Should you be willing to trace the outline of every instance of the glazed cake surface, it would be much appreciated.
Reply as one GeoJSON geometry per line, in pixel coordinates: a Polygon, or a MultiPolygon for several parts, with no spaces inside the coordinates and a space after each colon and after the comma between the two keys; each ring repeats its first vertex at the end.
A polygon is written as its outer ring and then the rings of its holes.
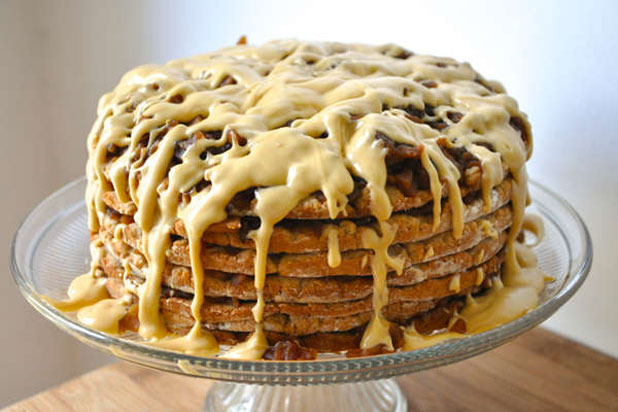
{"type": "Polygon", "coordinates": [[[84,309],[92,326],[117,333],[131,328],[155,345],[194,354],[217,353],[219,344],[235,345],[224,355],[231,358],[261,359],[276,342],[295,342],[311,351],[392,351],[404,345],[406,334],[426,334],[445,329],[460,333],[475,332],[475,316],[465,314],[471,301],[497,286],[508,287],[525,265],[517,250],[527,199],[526,161],[533,150],[529,121],[499,83],[485,79],[468,65],[451,59],[415,54],[395,45],[376,46],[284,40],[253,47],[245,44],[161,65],[141,66],[124,75],[117,87],[100,99],[97,119],[88,138],[87,201],[93,260],[87,284],[108,297],[84,309]]]}

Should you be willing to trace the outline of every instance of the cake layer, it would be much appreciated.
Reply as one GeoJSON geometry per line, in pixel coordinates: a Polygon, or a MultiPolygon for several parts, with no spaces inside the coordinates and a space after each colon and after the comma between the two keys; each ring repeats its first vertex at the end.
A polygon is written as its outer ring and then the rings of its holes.
{"type": "MultiPolygon", "coordinates": [[[[320,251],[327,251],[334,235],[339,251],[363,249],[359,231],[366,227],[376,227],[375,222],[368,219],[362,220],[340,219],[324,221],[286,220],[274,227],[269,246],[269,253],[304,253],[320,251]]],[[[396,226],[396,233],[392,244],[421,241],[452,229],[452,219],[450,203],[446,203],[442,208],[439,225],[434,230],[431,210],[413,210],[394,214],[387,220],[388,224],[396,226]]],[[[248,231],[259,227],[259,220],[243,221],[239,220],[237,225],[221,224],[214,230],[207,231],[203,237],[203,243],[245,249],[255,249],[254,241],[247,237],[248,231]]],[[[508,178],[491,192],[491,203],[487,211],[479,192],[466,203],[463,218],[467,222],[476,220],[500,208],[510,201],[512,181],[508,178]]],[[[130,243],[135,243],[143,236],[138,225],[130,219],[109,212],[104,218],[102,225],[105,232],[114,233],[122,222],[121,230],[130,243]]],[[[174,226],[173,234],[186,238],[186,233],[183,221],[179,219],[174,226]]]]}
{"type": "MultiPolygon", "coordinates": [[[[436,259],[468,249],[477,244],[487,237],[496,236],[511,225],[511,208],[507,205],[482,219],[466,223],[461,237],[456,239],[450,231],[432,237],[424,241],[390,246],[389,250],[390,256],[396,256],[404,260],[404,268],[414,264],[436,259]]],[[[277,273],[282,276],[299,277],[314,277],[348,275],[371,275],[371,269],[369,263],[373,252],[369,250],[342,251],[340,265],[333,267],[329,266],[327,252],[300,254],[279,254],[269,255],[266,265],[266,273],[277,273]]],[[[253,275],[255,251],[204,245],[201,251],[203,269],[253,275]]],[[[167,253],[167,260],[172,264],[183,266],[190,266],[189,247],[187,240],[182,239],[173,241],[167,253]]],[[[122,256],[126,251],[120,250],[127,245],[142,252],[141,239],[127,238],[126,245],[121,241],[116,241],[108,235],[102,239],[117,250],[115,254],[122,256]]]]}
{"type": "MultiPolygon", "coordinates": [[[[265,301],[308,303],[342,302],[363,298],[371,295],[373,282],[370,276],[338,276],[311,278],[285,277],[274,274],[267,277],[264,289],[265,301]]],[[[504,231],[496,238],[488,237],[472,248],[438,259],[409,266],[399,275],[393,272],[388,275],[387,286],[409,286],[431,279],[467,270],[488,261],[503,248],[507,235],[504,231]]],[[[230,297],[242,300],[256,300],[256,293],[253,278],[247,275],[228,273],[217,271],[206,271],[203,282],[203,293],[210,297],[230,297]]],[[[107,275],[118,279],[128,275],[140,279],[144,279],[145,261],[139,252],[133,250],[122,258],[115,256],[113,251],[108,251],[101,259],[101,263],[107,275]],[[125,261],[129,266],[129,273],[124,265],[125,261]]],[[[174,265],[168,263],[162,272],[162,284],[170,288],[189,294],[194,294],[192,273],[190,267],[174,265]]]]}
{"type": "MultiPolygon", "coordinates": [[[[298,335],[286,334],[265,330],[266,337],[272,346],[281,341],[296,341],[304,347],[315,349],[321,352],[337,352],[357,349],[364,331],[363,326],[349,330],[336,332],[319,332],[311,334],[302,334],[298,335]]],[[[401,324],[414,324],[415,330],[420,333],[427,334],[447,328],[453,315],[465,305],[465,297],[453,297],[437,302],[433,308],[402,321],[401,324]]],[[[216,329],[203,325],[203,329],[213,334],[221,345],[233,345],[245,341],[250,333],[246,332],[234,332],[216,329]]],[[[164,311],[163,315],[168,327],[171,332],[181,335],[187,334],[193,325],[188,319],[180,317],[169,311],[164,311]]],[[[137,305],[134,305],[127,315],[121,320],[121,331],[137,331],[139,324],[137,316],[137,305]]],[[[402,344],[402,337],[399,325],[395,324],[391,326],[394,347],[399,348],[402,344]]]]}
{"type": "MultiPolygon", "coordinates": [[[[359,301],[329,304],[302,304],[267,303],[264,309],[264,328],[269,331],[292,335],[302,335],[323,332],[345,331],[365,325],[372,318],[372,306],[370,297],[359,301]]],[[[491,279],[499,273],[502,259],[496,258],[481,266],[486,274],[485,280],[477,286],[477,271],[474,270],[458,274],[460,287],[457,292],[449,289],[453,276],[430,280],[414,286],[405,288],[390,288],[389,303],[383,310],[384,317],[393,321],[402,321],[431,309],[443,298],[475,293],[489,286],[491,279]]],[[[201,310],[202,323],[208,328],[238,332],[249,332],[254,329],[255,323],[251,311],[254,302],[206,301],[201,310]]],[[[171,324],[191,325],[194,321],[191,312],[191,297],[162,296],[160,300],[160,309],[166,320],[169,328],[171,324]]],[[[108,289],[113,297],[122,296],[125,292],[122,280],[112,278],[108,279],[108,289]]]]}
{"type": "MultiPolygon", "coordinates": [[[[421,207],[434,200],[426,176],[422,179],[424,183],[421,189],[417,188],[421,179],[414,179],[414,174],[402,180],[401,176],[408,167],[410,160],[404,158],[394,165],[405,165],[397,168],[397,172],[393,172],[392,164],[388,169],[389,175],[398,184],[387,184],[385,190],[394,211],[402,211],[421,207]],[[414,190],[409,189],[407,185],[414,185],[414,190]]],[[[371,201],[371,193],[362,180],[355,180],[354,191],[348,195],[349,202],[342,214],[338,218],[355,218],[372,216],[371,201]]],[[[480,189],[482,172],[477,159],[471,162],[469,154],[464,148],[455,152],[454,162],[459,157],[466,155],[467,159],[455,164],[460,165],[461,177],[459,184],[462,196],[465,196],[480,189]]],[[[286,217],[292,219],[330,219],[329,211],[326,198],[318,192],[302,200],[298,204],[286,217]]],[[[228,214],[233,217],[254,216],[255,200],[253,190],[247,190],[236,195],[227,208],[228,214]]],[[[102,196],[103,201],[111,208],[123,214],[132,215],[136,212],[137,208],[126,192],[127,201],[121,202],[115,190],[108,190],[102,196]]],[[[416,147],[398,142],[396,149],[386,147],[396,156],[409,150],[418,151],[416,147]]],[[[417,158],[413,166],[416,176],[425,172],[417,158]]],[[[441,198],[448,197],[448,185],[444,184],[441,190],[441,198]]],[[[503,165],[503,175],[505,178],[509,170],[503,165]]],[[[111,180],[108,176],[107,184],[111,186],[111,180]]]]}

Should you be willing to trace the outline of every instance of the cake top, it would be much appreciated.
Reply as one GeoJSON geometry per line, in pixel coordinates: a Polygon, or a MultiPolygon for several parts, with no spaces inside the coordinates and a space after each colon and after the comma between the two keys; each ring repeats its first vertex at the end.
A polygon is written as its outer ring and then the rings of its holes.
{"type": "MultiPolygon", "coordinates": [[[[101,98],[95,123],[89,137],[87,204],[90,212],[90,229],[96,231],[105,211],[103,195],[113,190],[120,202],[136,205],[135,221],[142,230],[149,270],[140,298],[140,334],[146,338],[161,337],[165,328],[158,314],[158,284],[172,225],[181,218],[187,230],[196,290],[201,290],[200,242],[208,227],[227,218],[229,204],[236,194],[254,187],[256,201],[251,211],[260,218],[261,226],[249,235],[256,243],[255,275],[258,300],[254,312],[257,329],[244,352],[264,345],[261,330],[264,303],[261,294],[265,278],[265,265],[272,228],[306,198],[319,191],[324,197],[331,220],[343,215],[356,181],[363,181],[371,199],[371,211],[381,228],[363,235],[366,248],[375,250],[377,265],[401,271],[401,263],[387,254],[393,231],[385,222],[393,210],[387,191],[387,154],[394,149],[398,157],[420,159],[429,179],[435,220],[440,216],[442,189],[447,186],[452,211],[454,236],[460,236],[463,226],[463,204],[457,181],[463,178],[449,150],[469,153],[481,165],[483,194],[488,202],[491,189],[503,180],[505,168],[513,175],[520,188],[515,190],[515,233],[519,232],[526,194],[524,164],[532,149],[531,135],[526,117],[499,83],[484,79],[468,65],[451,59],[414,54],[394,45],[375,46],[335,43],[318,43],[284,40],[253,47],[245,44],[161,65],[144,65],[125,74],[116,88],[101,98]]],[[[383,342],[388,334],[379,314],[384,301],[374,301],[376,316],[364,338],[365,346],[383,342]]],[[[193,315],[199,327],[201,296],[195,294],[193,315]]]]}
{"type": "MultiPolygon", "coordinates": [[[[490,163],[490,149],[500,154],[509,150],[504,134],[521,134],[525,145],[525,154],[528,158],[532,148],[528,123],[512,98],[507,96],[499,83],[485,80],[468,65],[451,59],[416,55],[394,45],[374,46],[334,43],[310,43],[291,40],[271,42],[257,47],[241,45],[159,66],[141,66],[126,74],[114,91],[103,96],[99,102],[98,119],[91,132],[89,147],[92,153],[99,147],[98,159],[111,164],[105,172],[122,201],[139,204],[139,194],[129,182],[127,171],[148,168],[168,131],[173,131],[173,137],[164,140],[174,145],[173,163],[192,163],[194,174],[181,188],[184,193],[196,187],[207,169],[205,181],[218,186],[226,169],[234,169],[237,177],[245,165],[246,177],[238,188],[277,186],[288,182],[288,172],[303,164],[313,171],[318,166],[324,178],[317,179],[317,173],[307,173],[314,178],[304,191],[310,193],[323,190],[332,216],[341,210],[341,196],[352,192],[351,175],[370,182],[375,199],[385,198],[380,189],[386,174],[371,169],[385,157],[378,141],[385,138],[428,151],[432,162],[438,164],[441,150],[431,151],[441,137],[490,163]],[[326,162],[321,167],[315,164],[315,155],[326,162]],[[372,145],[378,150],[363,150],[372,145]]],[[[389,212],[383,204],[376,212],[383,216],[389,212]]]]}

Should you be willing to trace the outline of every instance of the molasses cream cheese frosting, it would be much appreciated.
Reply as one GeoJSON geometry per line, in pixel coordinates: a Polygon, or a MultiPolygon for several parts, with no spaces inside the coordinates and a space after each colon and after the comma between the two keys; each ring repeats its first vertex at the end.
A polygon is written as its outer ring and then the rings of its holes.
{"type": "Polygon", "coordinates": [[[395,45],[376,46],[284,40],[257,46],[241,45],[161,65],[141,66],[124,75],[117,87],[100,99],[97,119],[88,138],[87,189],[86,195],[93,252],[92,271],[75,281],[68,301],[54,302],[60,310],[80,310],[80,318],[90,326],[113,334],[134,328],[150,344],[191,354],[208,355],[219,352],[219,343],[233,346],[221,356],[242,359],[265,358],[291,342],[316,351],[414,349],[431,338],[433,331],[458,327],[450,335],[472,333],[509,321],[535,307],[544,281],[531,251],[519,240],[523,229],[541,234],[540,221],[523,217],[528,197],[525,164],[532,151],[532,138],[526,117],[499,83],[485,80],[467,64],[446,58],[416,55],[395,45]]]}

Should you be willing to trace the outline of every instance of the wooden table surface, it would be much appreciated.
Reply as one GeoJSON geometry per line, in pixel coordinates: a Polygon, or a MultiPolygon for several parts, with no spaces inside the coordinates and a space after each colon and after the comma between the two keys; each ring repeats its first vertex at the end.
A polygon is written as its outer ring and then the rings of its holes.
{"type": "MultiPolygon", "coordinates": [[[[540,328],[536,328],[502,347],[471,359],[451,365],[397,378],[407,397],[410,410],[468,410],[481,411],[512,410],[531,411],[535,410],[618,411],[618,361],[540,328]]],[[[212,381],[150,370],[122,362],[101,368],[8,407],[7,411],[111,411],[124,410],[147,411],[170,410],[199,410],[212,381]]]]}

